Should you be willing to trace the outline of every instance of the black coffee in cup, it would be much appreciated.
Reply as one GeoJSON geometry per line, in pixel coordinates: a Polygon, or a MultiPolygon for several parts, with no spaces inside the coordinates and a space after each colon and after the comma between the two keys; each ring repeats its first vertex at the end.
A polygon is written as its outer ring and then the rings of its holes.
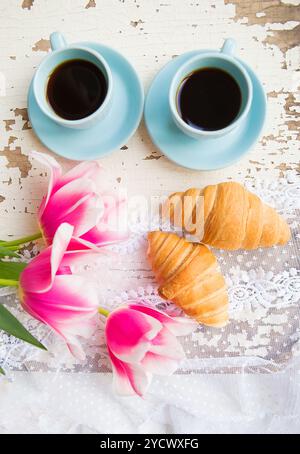
{"type": "Polygon", "coordinates": [[[242,100],[242,95],[239,85],[231,75],[222,69],[210,67],[205,67],[192,72],[181,82],[177,94],[177,108],[180,116],[187,124],[195,128],[205,131],[214,131],[222,129],[231,124],[235,119],[240,111],[242,100]]]}
{"type": "Polygon", "coordinates": [[[47,88],[47,98],[51,106],[57,115],[64,119],[71,120],[78,120],[87,117],[97,110],[102,104],[106,96],[108,88],[107,82],[105,77],[101,70],[94,64],[86,60],[80,59],[73,59],[64,62],[55,68],[49,78],[47,88]]]}

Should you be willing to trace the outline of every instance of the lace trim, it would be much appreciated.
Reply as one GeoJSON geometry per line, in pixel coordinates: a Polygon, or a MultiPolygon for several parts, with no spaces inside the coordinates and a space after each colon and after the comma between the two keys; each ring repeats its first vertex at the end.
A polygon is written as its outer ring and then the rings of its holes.
{"type": "Polygon", "coordinates": [[[227,276],[228,290],[230,302],[230,311],[240,311],[250,306],[253,308],[263,307],[269,309],[273,307],[280,308],[298,304],[300,297],[300,272],[293,268],[281,273],[275,274],[270,271],[266,271],[261,267],[257,270],[252,269],[248,271],[243,270],[238,266],[232,268],[227,276]]]}
{"type": "MultiPolygon", "coordinates": [[[[299,312],[300,292],[299,247],[300,234],[299,227],[300,191],[300,179],[295,172],[287,172],[286,177],[276,182],[261,180],[254,182],[246,182],[246,187],[256,193],[265,201],[276,208],[288,220],[293,231],[292,240],[284,247],[276,247],[251,251],[214,251],[228,283],[231,322],[227,327],[217,330],[202,326],[191,337],[182,339],[188,360],[182,366],[181,372],[190,372],[197,371],[202,373],[235,371],[239,373],[251,369],[249,364],[263,372],[273,370],[288,364],[292,357],[300,356],[300,335],[299,312]]],[[[101,321],[94,336],[84,345],[87,355],[85,362],[79,363],[72,358],[62,341],[45,326],[34,320],[23,312],[11,288],[0,288],[0,302],[6,304],[29,330],[48,347],[50,353],[44,353],[0,331],[0,366],[13,377],[13,370],[45,371],[106,372],[110,370],[101,321]]],[[[118,259],[121,278],[117,283],[109,277],[99,283],[99,292],[102,296],[102,303],[112,309],[128,299],[139,297],[144,298],[152,305],[176,315],[181,312],[172,303],[162,300],[157,293],[157,287],[146,259],[146,234],[149,227],[140,222],[128,241],[115,245],[110,248],[118,259]],[[129,270],[135,267],[142,271],[133,280],[141,284],[134,289],[126,288],[127,282],[130,287],[132,280],[129,270]],[[103,281],[107,287],[103,292],[103,281]]],[[[98,276],[100,263],[87,271],[98,276]]],[[[151,227],[158,228],[160,223],[156,218],[151,227]]],[[[31,255],[26,252],[23,260],[28,260],[31,255]]],[[[110,277],[115,277],[112,271],[110,277]]]]}

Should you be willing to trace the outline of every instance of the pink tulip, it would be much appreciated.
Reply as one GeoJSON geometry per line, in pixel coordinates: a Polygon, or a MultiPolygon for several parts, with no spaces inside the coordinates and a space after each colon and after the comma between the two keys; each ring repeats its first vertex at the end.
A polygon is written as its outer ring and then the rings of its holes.
{"type": "Polygon", "coordinates": [[[47,195],[43,198],[38,214],[39,222],[46,244],[50,244],[59,225],[64,222],[71,224],[74,228],[74,236],[91,242],[99,246],[125,239],[127,235],[126,229],[121,224],[121,212],[125,210],[125,200],[97,188],[102,180],[101,168],[97,162],[82,162],[62,176],[62,169],[55,159],[48,155],[32,152],[32,156],[45,165],[50,169],[50,178],[47,195]]]}
{"type": "Polygon", "coordinates": [[[45,249],[29,263],[21,274],[19,291],[22,306],[33,317],[48,325],[64,338],[71,352],[80,359],[84,359],[84,354],[76,336],[90,337],[94,329],[95,317],[98,307],[98,299],[97,290],[94,283],[81,276],[72,273],[76,261],[84,254],[99,252],[88,249],[88,244],[81,240],[72,238],[74,228],[70,225],[65,223],[60,225],[54,236],[52,245],[45,249]]]}
{"type": "Polygon", "coordinates": [[[184,352],[176,336],[187,335],[195,329],[195,322],[183,317],[171,317],[145,304],[141,301],[130,301],[129,303],[120,307],[112,312],[108,317],[105,331],[108,350],[113,370],[113,380],[116,393],[123,395],[132,395],[137,394],[142,396],[150,385],[153,374],[164,375],[170,375],[177,369],[179,361],[185,357],[184,352]]]}

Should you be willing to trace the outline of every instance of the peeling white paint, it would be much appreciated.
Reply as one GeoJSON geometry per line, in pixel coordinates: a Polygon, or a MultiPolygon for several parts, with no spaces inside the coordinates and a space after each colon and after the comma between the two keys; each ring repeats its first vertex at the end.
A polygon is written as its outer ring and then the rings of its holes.
{"type": "Polygon", "coordinates": [[[284,4],[296,6],[300,5],[300,0],[279,0],[282,1],[280,2],[284,4]]]}
{"type": "Polygon", "coordinates": [[[299,26],[299,21],[288,21],[283,24],[282,23],[278,23],[266,24],[266,26],[268,26],[270,30],[290,30],[294,29],[298,24],[299,26]]]}

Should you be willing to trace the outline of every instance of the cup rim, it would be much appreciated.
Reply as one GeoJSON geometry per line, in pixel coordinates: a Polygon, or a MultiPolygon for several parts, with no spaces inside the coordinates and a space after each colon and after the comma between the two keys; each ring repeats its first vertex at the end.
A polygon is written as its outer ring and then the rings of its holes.
{"type": "Polygon", "coordinates": [[[111,97],[113,81],[111,71],[108,64],[101,54],[96,51],[85,46],[80,46],[68,45],[58,49],[54,50],[49,53],[43,60],[38,67],[34,75],[33,82],[33,92],[37,103],[42,112],[46,115],[52,120],[58,123],[63,126],[64,125],[68,126],[71,125],[75,126],[78,125],[82,125],[87,122],[88,122],[99,114],[99,112],[105,109],[109,102],[111,97]],[[43,105],[40,103],[39,99],[37,86],[36,86],[39,75],[43,66],[49,58],[66,50],[83,50],[91,54],[99,60],[103,66],[106,73],[107,78],[107,82],[108,88],[105,99],[98,109],[91,114],[81,119],[73,120],[64,119],[50,110],[45,109],[43,105]]]}
{"type": "Polygon", "coordinates": [[[218,135],[225,134],[235,128],[248,114],[252,103],[253,91],[252,83],[249,75],[238,59],[221,51],[210,51],[192,57],[183,64],[179,68],[175,73],[172,78],[169,90],[169,105],[173,116],[182,128],[194,134],[201,136],[209,136],[213,137],[218,135]],[[229,61],[239,69],[246,81],[249,92],[247,102],[241,115],[239,116],[231,123],[224,128],[211,131],[202,130],[189,125],[182,119],[178,112],[176,104],[176,95],[178,86],[175,82],[178,77],[181,73],[189,74],[189,72],[183,70],[195,61],[208,57],[212,57],[229,61]]]}

